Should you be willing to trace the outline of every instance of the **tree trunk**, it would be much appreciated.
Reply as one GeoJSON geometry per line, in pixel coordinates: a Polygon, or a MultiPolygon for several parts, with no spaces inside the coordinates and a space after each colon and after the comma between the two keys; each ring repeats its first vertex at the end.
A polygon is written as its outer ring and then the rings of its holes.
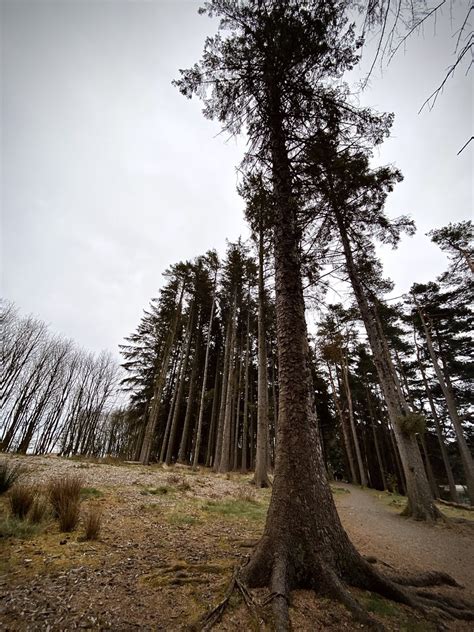
{"type": "Polygon", "coordinates": [[[221,456],[225,415],[226,399],[226,395],[228,383],[228,376],[230,368],[230,343],[232,324],[232,317],[230,316],[228,320],[224,351],[222,383],[221,388],[221,395],[219,412],[213,464],[213,470],[217,473],[221,456]]]}
{"type": "Polygon", "coordinates": [[[439,383],[446,401],[449,413],[456,435],[466,480],[470,504],[474,506],[474,463],[465,438],[460,418],[458,414],[454,396],[445,379],[433,346],[431,336],[422,311],[417,304],[418,315],[419,314],[425,335],[425,339],[429,354],[439,383]]]}
{"type": "Polygon", "coordinates": [[[265,292],[263,276],[264,256],[263,231],[262,218],[260,218],[259,235],[259,259],[258,282],[258,392],[257,415],[257,438],[255,472],[252,483],[261,488],[269,486],[268,471],[268,386],[266,340],[264,304],[265,298],[265,292]]]}
{"type": "Polygon", "coordinates": [[[162,393],[170,360],[172,347],[174,343],[178,322],[181,315],[182,302],[185,286],[183,281],[181,288],[180,295],[175,315],[164,352],[162,363],[156,381],[152,400],[145,428],[144,436],[140,454],[140,462],[146,466],[149,462],[150,454],[158,419],[162,393]]]}
{"type": "Polygon", "coordinates": [[[222,445],[217,471],[220,473],[228,473],[230,465],[231,431],[232,403],[234,376],[234,362],[235,348],[236,326],[237,296],[235,292],[230,326],[229,355],[224,415],[224,420],[222,428],[222,445]]]}
{"type": "Polygon", "coordinates": [[[183,396],[186,378],[186,374],[191,342],[193,335],[194,306],[192,306],[190,311],[186,336],[186,341],[182,352],[183,355],[180,374],[178,380],[178,388],[171,426],[165,461],[167,465],[171,464],[173,453],[176,434],[178,425],[180,409],[183,396]]]}
{"type": "Polygon", "coordinates": [[[284,139],[278,96],[269,84],[274,107],[271,117],[271,140],[273,171],[273,188],[276,216],[274,229],[276,306],[279,378],[279,416],[274,483],[264,533],[248,563],[241,571],[241,577],[250,586],[270,586],[276,631],[289,630],[288,599],[290,590],[295,587],[313,588],[328,596],[336,597],[348,606],[361,621],[367,622],[369,617],[344,586],[344,582],[363,588],[388,592],[406,602],[408,598],[380,576],[355,550],[340,522],[326,476],[320,440],[310,390],[310,373],[301,271],[296,202],[292,193],[290,167],[284,139]]]}
{"type": "Polygon", "coordinates": [[[203,377],[201,392],[197,427],[196,440],[194,448],[193,461],[193,469],[196,469],[198,464],[200,448],[201,447],[202,429],[207,381],[210,345],[216,298],[217,268],[216,270],[214,280],[214,288],[212,304],[208,327],[203,377]]]}
{"type": "Polygon", "coordinates": [[[343,437],[343,441],[350,471],[351,482],[356,483],[358,482],[353,452],[349,434],[344,414],[336,393],[336,389],[329,361],[327,364],[331,386],[332,395],[334,403],[339,419],[343,437]]]}
{"type": "Polygon", "coordinates": [[[213,398],[211,416],[209,428],[205,463],[206,467],[210,467],[212,464],[212,456],[215,450],[214,441],[216,433],[215,430],[216,418],[218,406],[219,398],[219,354],[216,361],[216,367],[214,385],[214,394],[213,398]]]}
{"type": "Polygon", "coordinates": [[[239,368],[238,386],[236,394],[237,402],[235,416],[234,431],[232,469],[237,471],[238,465],[238,443],[240,427],[240,419],[241,397],[241,387],[243,367],[242,356],[243,343],[241,340],[240,351],[238,358],[239,368]]]}
{"type": "Polygon", "coordinates": [[[179,463],[186,463],[187,459],[187,450],[189,430],[194,406],[194,395],[196,383],[196,375],[200,358],[200,341],[201,319],[201,315],[199,315],[196,332],[195,352],[192,365],[185,416],[177,461],[179,463]]]}
{"type": "Polygon", "coordinates": [[[439,444],[448,482],[450,497],[454,503],[458,503],[459,501],[453,474],[447,451],[445,440],[438,415],[428,383],[423,365],[422,365],[419,353],[419,348],[416,347],[419,366],[422,377],[424,387],[431,411],[439,444]]]}
{"type": "Polygon", "coordinates": [[[170,396],[170,404],[166,424],[164,429],[159,458],[160,463],[165,461],[165,460],[168,443],[175,406],[179,387],[183,358],[182,349],[176,349],[176,363],[172,370],[168,388],[170,396]],[[179,358],[179,366],[175,366],[179,358]]]}
{"type": "Polygon", "coordinates": [[[344,251],[347,270],[367,333],[381,387],[399,451],[405,477],[408,503],[404,513],[418,520],[432,521],[438,519],[441,515],[434,503],[424,467],[416,437],[403,431],[400,424],[404,416],[410,412],[407,404],[402,395],[390,355],[384,333],[374,307],[369,304],[354,261],[345,223],[339,207],[333,208],[335,214],[344,251]]]}
{"type": "Polygon", "coordinates": [[[359,472],[359,479],[362,486],[366,487],[368,483],[366,473],[362,459],[361,451],[355,423],[353,411],[352,396],[349,382],[347,358],[343,355],[341,350],[341,364],[344,383],[348,407],[349,418],[356,454],[359,472]]]}
{"type": "Polygon", "coordinates": [[[377,459],[378,464],[381,475],[384,492],[388,489],[387,486],[383,462],[381,454],[380,447],[377,435],[375,419],[369,387],[365,384],[364,384],[370,419],[377,459]]]}
{"type": "Polygon", "coordinates": [[[248,408],[249,386],[249,367],[250,345],[250,299],[248,296],[247,332],[246,339],[245,366],[244,371],[244,400],[243,419],[242,442],[241,473],[246,473],[248,468],[247,461],[248,439],[248,408]]]}
{"type": "Polygon", "coordinates": [[[423,433],[419,433],[419,437],[423,452],[424,456],[426,470],[431,490],[434,498],[437,499],[439,498],[439,490],[434,475],[431,464],[425,438],[423,433]]]}

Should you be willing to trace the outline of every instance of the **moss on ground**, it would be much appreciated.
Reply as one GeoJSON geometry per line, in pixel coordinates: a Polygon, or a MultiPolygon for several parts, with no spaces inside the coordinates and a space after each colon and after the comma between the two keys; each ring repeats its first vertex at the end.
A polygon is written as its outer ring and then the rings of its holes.
{"type": "Polygon", "coordinates": [[[203,511],[222,516],[234,518],[235,517],[258,521],[264,521],[267,511],[267,505],[254,500],[250,500],[230,499],[232,500],[214,501],[207,501],[202,507],[203,511]]]}

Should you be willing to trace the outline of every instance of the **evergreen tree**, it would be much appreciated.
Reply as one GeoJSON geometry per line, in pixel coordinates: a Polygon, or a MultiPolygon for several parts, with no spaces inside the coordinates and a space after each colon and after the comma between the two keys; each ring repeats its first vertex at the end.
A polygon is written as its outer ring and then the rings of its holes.
{"type": "Polygon", "coordinates": [[[204,114],[221,122],[230,133],[238,133],[245,124],[252,152],[246,156],[250,164],[256,155],[263,164],[269,164],[274,204],[271,223],[274,247],[279,383],[278,434],[273,488],[264,534],[247,565],[241,570],[240,579],[251,586],[271,586],[276,629],[289,629],[288,600],[290,589],[299,586],[310,587],[341,600],[359,620],[372,623],[370,616],[349,593],[345,584],[373,590],[410,605],[424,607],[418,599],[394,580],[385,578],[358,554],[341,525],[326,477],[320,435],[314,412],[303,293],[300,242],[302,212],[297,195],[293,159],[305,131],[331,123],[338,104],[343,106],[341,90],[328,84],[357,62],[357,42],[345,15],[347,2],[285,1],[256,0],[238,4],[229,0],[206,1],[203,12],[220,17],[220,34],[207,39],[201,63],[182,73],[182,78],[176,84],[185,96],[199,95],[204,100],[204,114]]]}

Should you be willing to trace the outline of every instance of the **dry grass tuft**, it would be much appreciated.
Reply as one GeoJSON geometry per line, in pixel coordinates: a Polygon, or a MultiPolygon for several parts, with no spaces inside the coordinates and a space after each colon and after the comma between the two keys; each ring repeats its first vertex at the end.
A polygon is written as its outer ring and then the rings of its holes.
{"type": "Polygon", "coordinates": [[[0,494],[2,494],[9,490],[15,483],[21,475],[23,471],[20,464],[13,464],[6,459],[0,460],[0,494]]]}
{"type": "Polygon", "coordinates": [[[28,485],[16,484],[10,489],[9,502],[12,515],[21,520],[25,519],[34,501],[36,493],[35,489],[28,485]]]}
{"type": "Polygon", "coordinates": [[[82,480],[76,476],[65,476],[67,477],[53,479],[49,484],[48,488],[50,501],[53,508],[54,514],[58,521],[61,532],[70,532],[76,527],[79,520],[80,510],[80,500],[82,485],[82,480]]]}
{"type": "Polygon", "coordinates": [[[84,528],[85,532],[84,539],[87,540],[97,540],[101,529],[102,517],[102,513],[98,507],[91,507],[88,511],[84,519],[84,528]]]}
{"type": "Polygon", "coordinates": [[[242,488],[240,488],[236,494],[235,497],[237,500],[245,502],[258,504],[258,499],[254,491],[242,488]]]}
{"type": "Polygon", "coordinates": [[[28,516],[29,521],[33,524],[37,524],[41,523],[49,512],[49,508],[47,500],[42,494],[37,494],[35,497],[28,516]]]}

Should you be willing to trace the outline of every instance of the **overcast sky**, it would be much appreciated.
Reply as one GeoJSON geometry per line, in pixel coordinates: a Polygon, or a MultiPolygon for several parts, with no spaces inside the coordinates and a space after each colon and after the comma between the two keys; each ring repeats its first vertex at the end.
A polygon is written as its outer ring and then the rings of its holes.
{"type": "MultiPolygon", "coordinates": [[[[242,158],[243,145],[219,135],[217,125],[202,118],[199,102],[185,100],[170,83],[182,69],[199,60],[205,36],[215,32],[213,21],[196,13],[199,3],[183,0],[146,2],[90,1],[1,1],[2,79],[1,88],[2,296],[15,302],[23,313],[33,313],[89,350],[108,349],[116,354],[119,342],[136,328],[142,312],[162,284],[161,272],[172,263],[193,257],[215,247],[223,254],[226,240],[248,235],[243,219],[242,204],[234,189],[237,181],[235,168],[242,158]]],[[[395,163],[406,177],[389,199],[390,214],[411,213],[419,227],[417,237],[406,239],[397,251],[383,253],[386,274],[396,282],[395,294],[404,291],[415,281],[430,281],[446,267],[446,257],[423,235],[427,230],[470,217],[472,213],[472,144],[459,156],[455,155],[472,134],[472,77],[464,76],[465,67],[452,78],[432,111],[416,112],[452,62],[455,40],[448,10],[425,29],[424,35],[412,37],[383,74],[377,70],[362,102],[397,115],[392,137],[378,153],[377,161],[395,163]]],[[[465,10],[466,1],[454,4],[454,20],[465,10]]]]}

